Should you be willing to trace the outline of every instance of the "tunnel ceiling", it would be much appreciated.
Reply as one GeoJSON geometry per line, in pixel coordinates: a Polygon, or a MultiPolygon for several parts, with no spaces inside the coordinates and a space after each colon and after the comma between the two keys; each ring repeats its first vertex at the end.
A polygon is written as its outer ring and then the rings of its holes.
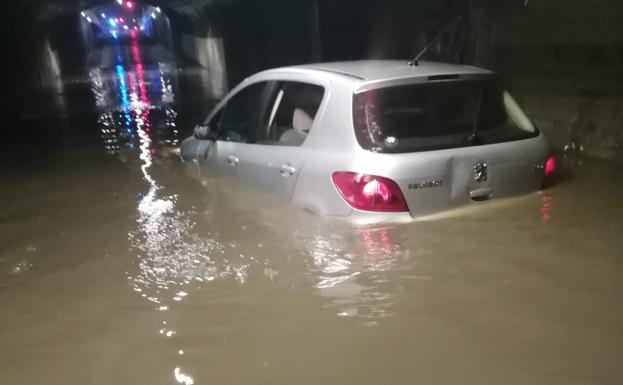
{"type": "MultiPolygon", "coordinates": [[[[38,21],[49,21],[63,14],[78,13],[83,10],[98,6],[115,4],[116,0],[17,0],[17,4],[13,2],[13,6],[19,5],[21,9],[27,10],[29,14],[33,15],[38,21]]],[[[197,16],[203,8],[217,4],[226,4],[235,2],[238,0],[161,0],[139,1],[131,0],[137,3],[147,4],[161,7],[165,12],[170,13],[172,12],[189,16],[197,16]]]]}
{"type": "MultiPolygon", "coordinates": [[[[110,4],[114,4],[116,0],[16,0],[9,3],[5,3],[5,7],[7,11],[13,10],[19,8],[26,10],[39,21],[49,21],[63,14],[76,13],[92,7],[110,4]]],[[[199,16],[204,8],[215,5],[225,5],[235,3],[240,3],[253,0],[158,0],[140,1],[132,0],[132,1],[161,7],[167,14],[175,13],[190,16],[199,16]]],[[[440,6],[449,6],[447,4],[466,3],[471,0],[437,0],[428,4],[433,7],[440,6]]],[[[523,2],[527,0],[495,0],[494,3],[513,2],[523,2]]],[[[487,3],[494,0],[479,0],[480,3],[487,3]]],[[[310,0],[298,0],[302,2],[307,2],[310,0]]],[[[267,5],[271,2],[267,0],[267,5]]]]}

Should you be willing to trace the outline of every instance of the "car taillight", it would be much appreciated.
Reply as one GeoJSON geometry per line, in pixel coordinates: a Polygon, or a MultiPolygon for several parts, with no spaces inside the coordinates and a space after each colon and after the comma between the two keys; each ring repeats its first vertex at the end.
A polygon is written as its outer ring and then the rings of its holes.
{"type": "Polygon", "coordinates": [[[548,158],[544,165],[544,175],[546,178],[551,176],[555,173],[556,169],[556,160],[554,156],[553,155],[549,157],[548,158]]]}
{"type": "Polygon", "coordinates": [[[335,172],[332,176],[332,180],[338,191],[351,207],[363,211],[384,212],[404,212],[409,210],[403,195],[396,183],[390,179],[378,176],[348,172],[335,172]]]}
{"type": "Polygon", "coordinates": [[[541,188],[544,189],[550,186],[554,183],[554,179],[556,172],[556,158],[552,155],[547,158],[545,162],[540,164],[540,167],[542,167],[543,173],[543,179],[542,183],[541,188]]]}

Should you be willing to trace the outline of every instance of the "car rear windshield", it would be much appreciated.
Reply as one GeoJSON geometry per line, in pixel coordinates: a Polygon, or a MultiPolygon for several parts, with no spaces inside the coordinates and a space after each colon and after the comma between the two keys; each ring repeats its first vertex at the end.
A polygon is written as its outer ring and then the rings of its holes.
{"type": "Polygon", "coordinates": [[[354,126],[358,142],[365,149],[377,152],[392,153],[401,153],[489,144],[523,139],[535,136],[539,133],[529,119],[510,95],[494,78],[482,80],[433,82],[422,84],[399,86],[376,89],[355,94],[353,110],[354,126]]]}

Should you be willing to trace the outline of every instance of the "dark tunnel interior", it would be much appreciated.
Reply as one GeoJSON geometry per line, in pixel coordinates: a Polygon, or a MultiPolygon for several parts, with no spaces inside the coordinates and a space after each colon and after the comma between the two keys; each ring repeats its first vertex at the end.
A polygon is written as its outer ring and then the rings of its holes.
{"type": "Polygon", "coordinates": [[[215,100],[247,76],[264,69],[310,62],[369,59],[409,59],[451,25],[427,54],[425,59],[477,65],[495,70],[508,77],[511,85],[543,129],[549,131],[557,147],[582,145],[583,150],[597,158],[620,159],[620,133],[614,132],[619,120],[617,104],[621,97],[621,69],[623,40],[616,19],[623,12],[618,4],[606,2],[593,6],[588,1],[561,8],[555,0],[529,2],[507,0],[500,2],[481,0],[398,1],[346,0],[341,2],[276,0],[272,1],[155,1],[151,3],[119,1],[21,1],[8,9],[3,24],[3,48],[7,55],[2,62],[4,89],[2,105],[6,120],[19,124],[26,118],[44,114],[37,100],[50,108],[73,95],[84,102],[77,84],[88,76],[89,68],[108,68],[131,57],[128,50],[133,40],[141,47],[144,64],[165,63],[178,71],[188,70],[202,77],[205,86],[203,98],[215,100]],[[551,101],[557,111],[539,108],[544,100],[551,101]],[[603,20],[597,29],[591,26],[592,20],[603,20]],[[560,21],[552,26],[549,21],[552,17],[560,21]]]}

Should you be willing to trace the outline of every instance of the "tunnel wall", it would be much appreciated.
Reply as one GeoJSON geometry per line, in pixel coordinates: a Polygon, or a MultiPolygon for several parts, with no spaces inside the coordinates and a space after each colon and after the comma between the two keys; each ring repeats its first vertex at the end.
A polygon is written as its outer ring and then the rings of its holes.
{"type": "MultiPolygon", "coordinates": [[[[439,0],[432,2],[393,0],[343,0],[339,1],[325,0],[302,1],[284,0],[259,0],[252,2],[224,2],[207,8],[205,14],[210,27],[215,26],[224,43],[228,73],[229,84],[234,85],[252,73],[268,68],[321,61],[372,59],[411,59],[426,43],[427,39],[433,39],[440,28],[459,14],[467,14],[469,8],[466,0],[439,0]]],[[[462,48],[452,47],[451,51],[461,56],[462,48]]],[[[453,57],[447,60],[458,60],[463,58],[453,57]]]]}
{"type": "Polygon", "coordinates": [[[186,34],[181,34],[181,40],[182,50],[186,57],[189,58],[207,70],[207,74],[204,78],[204,81],[211,94],[211,98],[220,98],[224,96],[228,89],[227,78],[227,72],[223,42],[221,38],[210,35],[206,37],[186,34]]]}
{"type": "Polygon", "coordinates": [[[623,2],[612,0],[575,0],[571,3],[552,0],[517,0],[500,3],[494,2],[481,2],[472,14],[476,32],[474,44],[474,55],[476,63],[495,69],[506,76],[514,92],[537,124],[550,138],[557,150],[570,152],[579,152],[592,157],[623,162],[623,68],[623,29],[620,24],[623,17],[623,2]]]}
{"type": "Polygon", "coordinates": [[[310,7],[308,3],[286,0],[262,0],[255,2],[233,2],[211,7],[207,11],[207,19],[210,26],[214,28],[217,36],[222,37],[226,56],[228,84],[234,86],[248,76],[256,72],[269,68],[311,62],[313,55],[312,49],[313,39],[311,29],[310,7]]]}
{"type": "MultiPolygon", "coordinates": [[[[372,0],[345,0],[343,1],[321,1],[320,6],[320,20],[322,39],[323,60],[384,59],[396,59],[407,60],[413,58],[420,50],[437,37],[439,31],[462,15],[467,15],[469,10],[468,3],[463,0],[442,0],[431,2],[387,0],[381,2],[372,0]]],[[[467,44],[467,37],[463,33],[464,41],[455,41],[452,47],[447,46],[448,39],[446,34],[441,45],[430,50],[428,57],[454,62],[463,60],[463,46],[467,44]],[[433,52],[436,48],[440,48],[438,52],[433,52]]],[[[452,34],[457,31],[453,29],[452,34]]]]}
{"type": "Polygon", "coordinates": [[[59,54],[61,68],[62,74],[71,76],[84,73],[84,60],[86,53],[85,48],[94,41],[93,31],[87,23],[82,23],[81,18],[79,14],[63,14],[50,22],[49,30],[49,34],[53,47],[59,54]]]}
{"type": "MultiPolygon", "coordinates": [[[[3,76],[0,82],[3,91],[0,95],[0,112],[5,122],[17,121],[23,117],[29,117],[41,115],[50,108],[57,106],[57,96],[62,92],[60,54],[49,35],[47,24],[38,21],[32,9],[17,8],[12,10],[0,27],[3,37],[1,46],[4,54],[1,66],[3,76]]],[[[10,123],[5,126],[8,131],[12,127],[10,123]]]]}

